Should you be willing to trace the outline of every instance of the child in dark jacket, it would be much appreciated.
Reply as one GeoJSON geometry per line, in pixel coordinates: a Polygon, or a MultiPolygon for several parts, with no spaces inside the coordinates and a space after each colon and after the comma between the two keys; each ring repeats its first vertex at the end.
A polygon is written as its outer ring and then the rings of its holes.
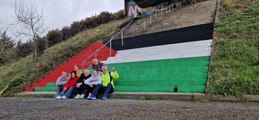
{"type": "Polygon", "coordinates": [[[76,76],[76,72],[73,71],[71,74],[71,77],[64,86],[64,90],[59,94],[60,95],[55,98],[59,99],[63,98],[61,99],[66,99],[70,97],[71,93],[72,93],[74,88],[74,84],[77,82],[75,81],[79,78],[76,76]]]}
{"type": "Polygon", "coordinates": [[[81,75],[77,81],[76,82],[75,87],[73,93],[77,94],[74,98],[78,99],[79,98],[84,98],[85,97],[86,85],[84,82],[85,80],[91,77],[91,74],[90,74],[88,69],[85,69],[83,74],[81,74],[81,75]]]}

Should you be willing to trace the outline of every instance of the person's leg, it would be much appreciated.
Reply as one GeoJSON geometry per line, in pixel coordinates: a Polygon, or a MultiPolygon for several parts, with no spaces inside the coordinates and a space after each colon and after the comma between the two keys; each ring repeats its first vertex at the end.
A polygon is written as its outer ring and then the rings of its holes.
{"type": "Polygon", "coordinates": [[[62,90],[59,95],[60,96],[64,96],[65,95],[65,91],[63,90],[62,90]]]}
{"type": "Polygon", "coordinates": [[[112,84],[109,83],[107,86],[102,99],[106,100],[107,99],[108,99],[109,94],[114,91],[112,90],[113,88],[112,84]]]}
{"type": "Polygon", "coordinates": [[[90,97],[90,99],[96,99],[96,97],[98,93],[102,86],[101,85],[97,85],[94,89],[90,97]]]}
{"type": "Polygon", "coordinates": [[[79,92],[80,91],[79,88],[75,87],[74,88],[74,89],[70,96],[70,97],[75,98],[79,98],[80,97],[79,92]]]}
{"type": "Polygon", "coordinates": [[[64,85],[57,85],[56,91],[58,96],[61,92],[62,90],[63,92],[63,89],[64,85]]]}
{"type": "Polygon", "coordinates": [[[74,87],[70,87],[69,89],[65,94],[66,98],[69,98],[72,93],[74,89],[74,87]]]}
{"type": "Polygon", "coordinates": [[[78,94],[81,95],[83,94],[86,88],[84,84],[82,84],[78,89],[78,94]]]}
{"type": "Polygon", "coordinates": [[[84,92],[82,93],[85,94],[85,97],[88,97],[90,92],[91,93],[92,93],[94,89],[94,88],[97,86],[93,85],[95,87],[89,87],[91,86],[87,85],[86,84],[84,92]]]}
{"type": "Polygon", "coordinates": [[[59,95],[61,91],[60,89],[60,85],[57,85],[56,87],[56,91],[57,95],[59,95]]]}

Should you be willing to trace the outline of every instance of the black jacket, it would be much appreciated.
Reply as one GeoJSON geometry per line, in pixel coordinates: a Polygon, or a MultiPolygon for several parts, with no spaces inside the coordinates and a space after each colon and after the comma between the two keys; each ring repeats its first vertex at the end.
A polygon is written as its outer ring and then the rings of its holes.
{"type": "Polygon", "coordinates": [[[91,74],[90,74],[87,76],[86,77],[84,73],[83,72],[76,82],[75,86],[77,83],[83,83],[84,85],[84,80],[85,80],[91,77],[91,74]]]}
{"type": "Polygon", "coordinates": [[[101,71],[102,73],[102,67],[104,64],[100,62],[99,61],[98,65],[91,64],[93,65],[91,66],[93,70],[101,71]]]}

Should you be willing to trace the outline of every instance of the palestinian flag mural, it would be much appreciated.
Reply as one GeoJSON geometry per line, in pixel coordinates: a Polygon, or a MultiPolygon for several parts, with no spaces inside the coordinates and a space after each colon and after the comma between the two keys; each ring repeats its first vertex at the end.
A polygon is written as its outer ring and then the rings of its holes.
{"type": "Polygon", "coordinates": [[[110,67],[115,67],[119,73],[121,77],[117,80],[115,80],[115,91],[126,92],[200,92],[204,92],[207,80],[208,71],[210,59],[212,41],[213,24],[206,24],[189,27],[156,33],[146,35],[136,36],[129,38],[124,39],[124,46],[121,46],[121,40],[114,40],[112,46],[117,51],[117,55],[108,59],[107,61],[102,61],[110,67]]]}

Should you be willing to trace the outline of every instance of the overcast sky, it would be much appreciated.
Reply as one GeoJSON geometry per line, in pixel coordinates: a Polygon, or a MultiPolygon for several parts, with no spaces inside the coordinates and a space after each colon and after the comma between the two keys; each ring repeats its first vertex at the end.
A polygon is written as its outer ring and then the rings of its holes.
{"type": "MultiPolygon", "coordinates": [[[[32,4],[38,7],[39,10],[43,10],[45,18],[45,24],[48,29],[49,30],[59,28],[70,25],[73,21],[78,21],[87,17],[95,14],[99,14],[102,11],[116,12],[124,7],[124,0],[21,0],[25,3],[30,5],[32,4]]],[[[14,10],[13,5],[15,0],[0,0],[0,27],[4,28],[10,24],[14,23],[15,22],[14,17],[14,10]]],[[[13,36],[11,31],[15,28],[12,28],[12,27],[8,29],[8,34],[10,34],[10,36],[13,36]]],[[[15,39],[19,39],[21,38],[17,38],[15,39]]]]}

